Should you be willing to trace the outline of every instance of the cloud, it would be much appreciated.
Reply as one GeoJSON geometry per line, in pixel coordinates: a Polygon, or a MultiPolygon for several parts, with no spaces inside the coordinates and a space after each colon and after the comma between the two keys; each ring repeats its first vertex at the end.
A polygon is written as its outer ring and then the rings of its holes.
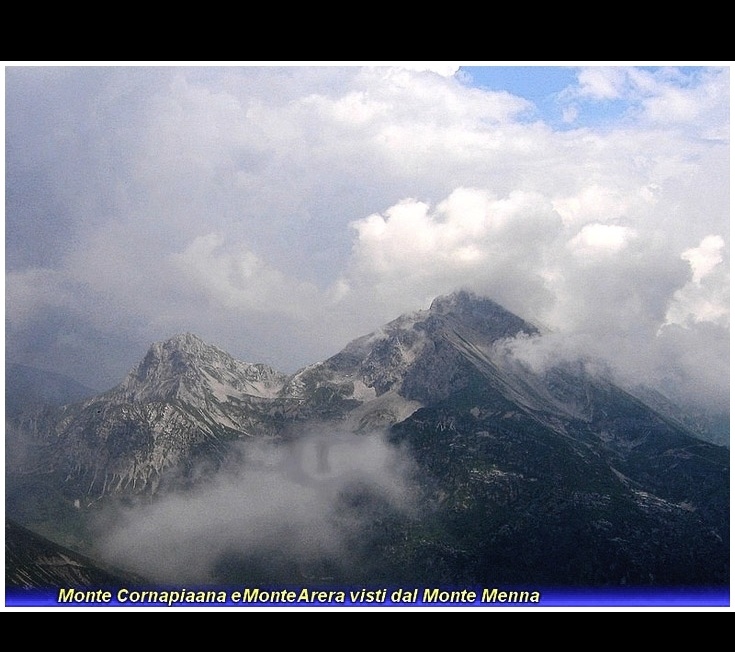
{"type": "Polygon", "coordinates": [[[568,111],[567,120],[572,122],[579,114],[579,101],[583,102],[587,108],[615,103],[625,106],[624,115],[628,118],[634,117],[642,122],[666,128],[679,127],[697,131],[705,138],[728,140],[729,104],[727,100],[729,84],[729,67],[671,67],[643,68],[632,66],[594,66],[579,68],[577,85],[566,89],[558,95],[568,111]]]}
{"type": "Polygon", "coordinates": [[[387,444],[379,433],[359,437],[325,428],[320,432],[303,433],[289,444],[252,441],[237,447],[240,462],[225,469],[196,489],[159,495],[152,503],[105,512],[100,518],[104,532],[99,545],[99,554],[111,563],[129,569],[155,582],[200,583],[232,581],[233,569],[242,563],[252,581],[253,573],[265,583],[295,583],[317,569],[331,568],[331,572],[359,575],[359,563],[365,563],[360,547],[374,515],[357,504],[350,506],[350,495],[360,495],[365,506],[372,500],[382,504],[383,516],[389,512],[407,517],[418,508],[408,477],[409,467],[400,450],[387,444]]]}
{"type": "Polygon", "coordinates": [[[582,188],[573,196],[555,198],[553,202],[554,208],[561,216],[566,225],[582,224],[592,221],[605,222],[623,217],[630,211],[632,205],[638,200],[637,194],[625,193],[620,188],[606,187],[595,183],[582,188]]]}
{"type": "Polygon", "coordinates": [[[681,257],[689,262],[692,269],[692,282],[696,285],[701,285],[702,279],[710,274],[723,260],[722,251],[725,245],[723,238],[718,235],[710,235],[703,239],[698,247],[687,250],[683,252],[681,257]]]}
{"type": "Polygon", "coordinates": [[[684,251],[681,256],[691,266],[691,280],[675,292],[669,304],[664,327],[672,325],[688,326],[693,323],[708,322],[725,327],[729,327],[729,275],[725,269],[723,253],[725,243],[722,237],[717,235],[711,235],[704,238],[698,246],[684,251]]]}
{"type": "MultiPolygon", "coordinates": [[[[470,188],[458,188],[432,208],[426,203],[413,199],[406,199],[387,209],[382,215],[374,214],[352,224],[358,236],[353,252],[359,272],[379,276],[397,275],[422,277],[434,275],[441,277],[463,274],[469,269],[482,270],[511,258],[513,254],[507,247],[522,230],[541,241],[545,229],[554,230],[558,225],[559,219],[541,196],[532,193],[516,192],[502,199],[480,189],[470,188]]],[[[522,248],[526,251],[533,248],[534,241],[526,239],[522,248]]],[[[521,249],[519,242],[514,248],[521,249]]]]}
{"type": "Polygon", "coordinates": [[[624,93],[628,85],[628,76],[624,68],[599,66],[601,67],[595,67],[585,68],[581,70],[578,76],[579,86],[579,95],[583,97],[589,97],[596,100],[611,100],[620,98],[624,93]]]}
{"type": "Polygon", "coordinates": [[[458,188],[434,206],[414,199],[406,199],[389,208],[382,214],[374,214],[352,223],[357,235],[353,250],[352,266],[347,276],[347,283],[361,301],[380,302],[395,311],[400,304],[418,307],[415,300],[425,301],[460,286],[489,292],[499,300],[514,305],[512,294],[521,285],[527,298],[535,291],[543,292],[542,272],[545,243],[555,238],[562,224],[549,203],[536,193],[515,192],[503,199],[477,188],[458,188]]]}
{"type": "Polygon", "coordinates": [[[17,327],[21,327],[34,318],[47,307],[57,307],[62,306],[71,301],[69,293],[63,289],[60,274],[54,270],[39,268],[30,268],[15,272],[9,272],[6,278],[6,302],[12,306],[12,323],[17,327]]]}
{"type": "Polygon", "coordinates": [[[633,230],[623,226],[594,223],[586,225],[566,244],[575,255],[589,258],[601,255],[610,255],[618,253],[625,247],[627,243],[635,234],[633,230]]]}
{"type": "Polygon", "coordinates": [[[460,65],[452,62],[401,62],[399,66],[407,70],[420,72],[427,71],[433,72],[444,77],[450,77],[454,75],[458,72],[460,65]]]}
{"type": "Polygon", "coordinates": [[[194,239],[182,252],[171,254],[169,259],[174,271],[187,291],[201,295],[203,300],[216,310],[256,311],[274,314],[282,313],[297,317],[315,297],[316,289],[310,284],[287,278],[277,270],[270,267],[259,257],[248,249],[236,248],[231,252],[224,249],[224,237],[218,234],[212,233],[194,239]]]}
{"type": "Polygon", "coordinates": [[[654,85],[643,102],[646,119],[658,124],[674,124],[688,128],[697,128],[704,138],[727,140],[729,136],[729,103],[723,90],[729,87],[729,67],[704,69],[700,71],[696,83],[690,83],[690,79],[682,78],[680,71],[673,69],[665,69],[660,75],[663,79],[654,85]]]}
{"type": "MultiPolygon", "coordinates": [[[[470,87],[450,62],[402,62],[367,66],[15,67],[6,68],[6,299],[9,360],[28,363],[42,360],[90,385],[103,366],[106,386],[122,378],[153,341],[190,330],[242,359],[267,362],[288,372],[322,359],[401,313],[427,306],[433,297],[463,286],[488,295],[515,312],[570,337],[606,342],[636,341],[637,346],[660,351],[660,326],[729,328],[724,293],[729,284],[727,248],[699,245],[710,236],[729,239],[729,70],[725,67],[579,67],[577,84],[559,95],[559,105],[574,122],[559,130],[538,111],[529,123],[530,100],[513,94],[470,87]],[[583,122],[592,109],[616,107],[600,124],[583,122]],[[85,344],[91,349],[85,358],[103,360],[99,365],[78,364],[85,344]]],[[[685,336],[671,340],[671,347],[689,345],[685,336]]],[[[722,347],[720,337],[706,336],[711,347],[722,347]]]]}

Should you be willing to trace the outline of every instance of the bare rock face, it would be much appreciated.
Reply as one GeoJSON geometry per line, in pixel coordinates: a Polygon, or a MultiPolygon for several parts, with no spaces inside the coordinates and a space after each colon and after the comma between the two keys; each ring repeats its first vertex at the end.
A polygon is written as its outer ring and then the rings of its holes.
{"type": "Polygon", "coordinates": [[[67,479],[90,496],[126,491],[154,493],[166,471],[186,466],[205,456],[217,462],[225,458],[227,441],[269,431],[267,402],[279,393],[287,377],[264,365],[242,362],[191,334],[185,334],[152,345],[143,359],[116,388],[81,403],[67,405],[36,420],[27,417],[19,427],[43,454],[40,460],[25,460],[44,466],[46,470],[64,473],[67,479]]]}
{"type": "Polygon", "coordinates": [[[275,396],[282,387],[286,377],[265,365],[241,362],[217,348],[207,344],[196,336],[187,333],[153,345],[139,365],[131,372],[119,388],[131,400],[165,400],[174,398],[196,403],[226,402],[229,397],[253,396],[262,398],[275,396]]]}

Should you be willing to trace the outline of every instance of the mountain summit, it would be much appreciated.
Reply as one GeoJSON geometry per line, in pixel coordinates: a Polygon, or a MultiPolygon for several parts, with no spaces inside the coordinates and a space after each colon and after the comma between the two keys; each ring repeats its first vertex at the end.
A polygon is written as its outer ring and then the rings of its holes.
{"type": "Polygon", "coordinates": [[[482,297],[467,291],[460,291],[447,295],[438,297],[432,301],[429,311],[429,315],[438,319],[444,317],[471,328],[487,337],[494,339],[509,337],[514,337],[520,333],[537,334],[537,329],[490,299],[482,297]]]}
{"type": "Polygon", "coordinates": [[[463,291],[433,300],[430,309],[402,315],[379,330],[351,342],[339,353],[323,362],[299,371],[287,384],[283,392],[310,404],[317,389],[322,399],[329,396],[335,404],[341,403],[337,412],[347,413],[355,428],[368,428],[393,424],[407,416],[418,407],[440,400],[482,381],[480,376],[497,373],[488,357],[495,343],[506,338],[537,333],[537,329],[490,300],[463,291]]]}
{"type": "Polygon", "coordinates": [[[207,344],[194,334],[186,333],[152,345],[142,361],[133,369],[120,387],[130,400],[166,400],[177,399],[210,403],[212,399],[221,402],[228,398],[245,396],[274,397],[281,388],[287,377],[262,364],[252,364],[239,361],[217,347],[207,344]]]}

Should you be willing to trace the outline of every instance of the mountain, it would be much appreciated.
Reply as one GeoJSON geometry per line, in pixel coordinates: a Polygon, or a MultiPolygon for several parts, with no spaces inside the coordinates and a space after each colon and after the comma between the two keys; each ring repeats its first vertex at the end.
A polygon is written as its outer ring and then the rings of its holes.
{"type": "Polygon", "coordinates": [[[12,449],[37,449],[41,454],[32,458],[32,465],[66,477],[65,482],[91,499],[110,493],[147,491],[154,493],[169,471],[178,473],[200,467],[203,459],[218,467],[228,454],[228,443],[253,437],[289,437],[308,423],[337,422],[342,429],[363,432],[395,424],[419,408],[479,381],[477,366],[487,365],[482,350],[495,340],[520,333],[535,333],[536,329],[491,301],[461,293],[436,300],[428,311],[402,316],[377,332],[354,341],[338,354],[289,377],[264,365],[243,362],[187,333],[152,345],[141,361],[116,388],[82,402],[13,418],[8,427],[13,441],[24,439],[12,449]]]}
{"type": "Polygon", "coordinates": [[[729,447],[729,438],[730,422],[729,411],[707,410],[700,407],[679,405],[653,388],[642,385],[638,385],[629,389],[633,394],[653,409],[670,420],[679,424],[701,439],[719,445],[729,447]]]}
{"type": "Polygon", "coordinates": [[[519,409],[519,402],[482,390],[454,397],[418,411],[392,429],[392,441],[409,446],[416,460],[428,502],[435,510],[418,531],[431,531],[433,536],[419,536],[404,562],[423,578],[435,579],[438,572],[442,581],[528,582],[528,578],[546,585],[727,585],[729,576],[729,460],[727,449],[703,442],[658,416],[625,392],[600,380],[563,378],[547,380],[557,395],[556,411],[539,411],[536,401],[531,409],[519,409]]]}
{"type": "Polygon", "coordinates": [[[466,390],[481,379],[483,372],[498,375],[488,360],[488,350],[495,341],[521,334],[537,334],[537,329],[490,300],[461,292],[445,297],[437,298],[428,310],[401,316],[376,332],[353,341],[341,352],[325,361],[297,373],[285,386],[284,393],[314,407],[322,406],[322,416],[349,416],[352,428],[357,430],[379,426],[391,425],[405,418],[419,407],[430,404],[466,390]],[[327,405],[334,407],[330,413],[327,405]]]}
{"type": "MultiPolygon", "coordinates": [[[[651,586],[727,585],[729,575],[729,454],[727,448],[704,441],[681,419],[622,388],[581,360],[538,370],[507,354],[507,340],[539,337],[539,329],[490,300],[464,291],[435,299],[429,309],[403,315],[377,331],[353,341],[333,357],[287,376],[264,365],[241,362],[189,333],[152,345],[142,360],[116,388],[85,401],[8,420],[8,433],[18,454],[10,466],[7,504],[17,520],[54,527],[72,540],[83,529],[69,526],[108,501],[146,496],[153,504],[175,491],[179,497],[220,477],[221,469],[241,468],[239,458],[251,443],[266,442],[294,451],[316,431],[321,480],[334,480],[329,470],[329,446],[386,436],[390,446],[410,458],[404,477],[413,497],[411,509],[403,509],[375,488],[375,476],[350,476],[321,507],[329,513],[320,520],[340,550],[339,564],[327,546],[294,562],[287,546],[242,550],[230,541],[208,577],[223,581],[279,581],[325,577],[344,582],[418,582],[440,584],[540,583],[582,586],[633,584],[651,586]]],[[[264,498],[249,485],[241,510],[251,508],[264,498]]],[[[355,444],[346,446],[344,456],[360,460],[367,454],[355,444]]],[[[303,469],[287,478],[304,485],[303,469]]],[[[300,490],[287,498],[297,503],[307,489],[300,490]]],[[[293,522],[282,531],[295,537],[293,522]]],[[[282,507],[268,503],[268,513],[282,507]]]]}
{"type": "Polygon", "coordinates": [[[26,473],[29,462],[47,473],[64,474],[66,482],[92,499],[104,494],[130,490],[155,492],[166,471],[190,467],[203,457],[220,462],[226,454],[226,442],[251,435],[252,429],[262,434],[269,428],[265,414],[288,377],[264,365],[244,363],[191,334],[185,334],[152,345],[143,359],[117,387],[83,402],[71,404],[11,420],[9,428],[15,442],[24,437],[24,442],[12,446],[20,450],[37,449],[39,453],[19,469],[18,473],[26,473]]]}
{"type": "Polygon", "coordinates": [[[5,590],[41,589],[53,586],[68,588],[96,586],[101,588],[119,586],[126,583],[145,584],[143,579],[122,571],[103,568],[96,562],[70,549],[64,547],[10,520],[6,520],[5,531],[5,590]]]}

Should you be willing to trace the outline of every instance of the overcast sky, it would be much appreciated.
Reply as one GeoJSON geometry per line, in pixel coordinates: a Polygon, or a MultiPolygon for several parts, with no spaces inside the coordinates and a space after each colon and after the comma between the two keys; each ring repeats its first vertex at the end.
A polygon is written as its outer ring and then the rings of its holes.
{"type": "Polygon", "coordinates": [[[155,342],[188,330],[243,360],[292,371],[338,352],[345,344],[405,312],[428,307],[433,297],[464,287],[483,294],[550,331],[546,344],[524,354],[540,356],[583,353],[605,358],[623,378],[645,380],[722,407],[729,403],[729,61],[723,65],[474,67],[447,62],[410,62],[400,65],[107,65],[5,65],[6,181],[6,360],[64,373],[98,390],[115,386],[155,342]]]}

